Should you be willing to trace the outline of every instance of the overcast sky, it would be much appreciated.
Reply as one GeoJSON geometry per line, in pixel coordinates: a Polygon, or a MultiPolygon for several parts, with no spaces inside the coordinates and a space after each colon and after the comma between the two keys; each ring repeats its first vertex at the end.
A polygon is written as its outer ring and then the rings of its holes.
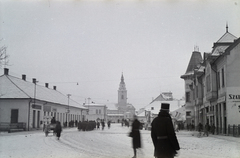
{"type": "MultiPolygon", "coordinates": [[[[240,38],[240,0],[144,0],[100,0],[96,1],[76,0],[61,1],[45,0],[34,1],[12,0],[0,0],[0,21],[0,45],[7,45],[7,54],[10,55],[9,62],[10,75],[21,78],[21,74],[26,74],[29,81],[36,77],[40,86],[49,83],[50,87],[55,86],[64,94],[72,94],[71,98],[81,103],[85,103],[85,98],[89,97],[96,103],[117,103],[117,96],[121,75],[123,73],[128,94],[128,102],[132,104],[138,109],[147,105],[162,92],[172,91],[174,98],[179,99],[184,96],[184,80],[180,78],[186,71],[194,46],[198,46],[201,53],[211,51],[213,45],[226,31],[226,22],[229,27],[229,32],[240,38]]],[[[3,74],[3,66],[0,73],[3,74]]]]}

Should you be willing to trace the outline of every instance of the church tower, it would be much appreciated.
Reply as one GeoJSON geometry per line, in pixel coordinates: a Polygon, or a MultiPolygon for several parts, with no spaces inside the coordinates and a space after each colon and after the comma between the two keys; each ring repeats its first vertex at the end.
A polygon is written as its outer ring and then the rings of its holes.
{"type": "Polygon", "coordinates": [[[122,72],[121,81],[119,85],[118,94],[118,105],[121,106],[126,106],[127,104],[127,93],[126,86],[124,80],[123,74],[122,72]]]}

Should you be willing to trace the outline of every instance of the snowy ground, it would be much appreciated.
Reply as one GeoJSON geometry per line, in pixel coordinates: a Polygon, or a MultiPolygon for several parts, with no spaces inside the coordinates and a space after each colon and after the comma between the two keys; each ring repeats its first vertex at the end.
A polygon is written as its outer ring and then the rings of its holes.
{"type": "MultiPolygon", "coordinates": [[[[76,128],[66,129],[63,130],[62,136],[59,141],[51,133],[47,138],[42,131],[21,132],[11,133],[0,133],[0,158],[38,158],[42,157],[49,158],[87,158],[91,157],[96,158],[129,158],[133,156],[133,152],[131,144],[131,138],[126,135],[131,129],[127,127],[123,127],[119,124],[112,124],[110,129],[106,128],[103,130],[97,130],[85,132],[81,131],[79,132],[76,128]]],[[[228,136],[211,135],[208,137],[197,138],[196,135],[192,136],[193,132],[185,131],[179,131],[177,134],[181,149],[178,158],[240,158],[240,138],[228,136]]],[[[151,131],[141,130],[141,134],[143,147],[141,150],[138,150],[137,157],[153,158],[153,147],[150,132],[151,131]]]]}

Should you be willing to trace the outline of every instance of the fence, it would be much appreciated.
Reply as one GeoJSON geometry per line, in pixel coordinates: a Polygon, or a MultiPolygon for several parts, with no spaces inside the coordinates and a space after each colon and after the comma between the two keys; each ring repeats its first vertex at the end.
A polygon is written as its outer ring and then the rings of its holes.
{"type": "Polygon", "coordinates": [[[0,122],[0,131],[8,131],[9,132],[13,130],[13,131],[16,130],[26,130],[26,123],[22,122],[16,123],[12,123],[0,122]]]}
{"type": "Polygon", "coordinates": [[[240,125],[228,125],[228,135],[230,135],[236,137],[240,137],[240,125]]]}

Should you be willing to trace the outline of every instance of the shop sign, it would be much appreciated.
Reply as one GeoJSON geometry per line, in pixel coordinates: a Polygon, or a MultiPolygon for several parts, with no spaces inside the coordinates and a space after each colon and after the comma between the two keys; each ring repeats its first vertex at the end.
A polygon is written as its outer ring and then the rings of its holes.
{"type": "Polygon", "coordinates": [[[229,94],[228,97],[229,100],[234,101],[240,101],[240,94],[229,94]]]}
{"type": "Polygon", "coordinates": [[[32,108],[35,109],[40,109],[41,111],[41,106],[40,105],[32,104],[32,108]]]}
{"type": "Polygon", "coordinates": [[[225,96],[218,98],[217,103],[225,102],[226,98],[225,96]]]}
{"type": "Polygon", "coordinates": [[[43,111],[50,112],[51,112],[51,106],[46,106],[46,104],[43,108],[43,111]]]}

